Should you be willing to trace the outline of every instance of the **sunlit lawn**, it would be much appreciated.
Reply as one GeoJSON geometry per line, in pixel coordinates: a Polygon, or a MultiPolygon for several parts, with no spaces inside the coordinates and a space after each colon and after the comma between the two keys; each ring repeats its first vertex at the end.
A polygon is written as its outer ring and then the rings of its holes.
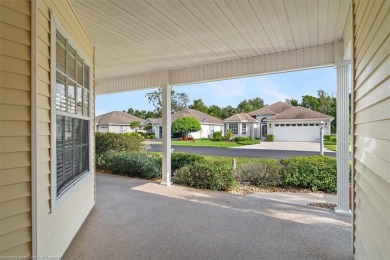
{"type": "MultiPolygon", "coordinates": [[[[337,149],[337,145],[324,145],[325,148],[332,151],[336,151],[337,149]]],[[[353,151],[351,150],[352,148],[350,144],[349,147],[349,152],[353,151]]]]}
{"type": "Polygon", "coordinates": [[[236,147],[246,145],[254,144],[258,144],[260,142],[257,140],[243,141],[242,143],[238,143],[234,141],[215,141],[207,139],[198,139],[194,141],[172,141],[172,145],[185,146],[194,146],[213,147],[219,147],[223,148],[236,147]]]}

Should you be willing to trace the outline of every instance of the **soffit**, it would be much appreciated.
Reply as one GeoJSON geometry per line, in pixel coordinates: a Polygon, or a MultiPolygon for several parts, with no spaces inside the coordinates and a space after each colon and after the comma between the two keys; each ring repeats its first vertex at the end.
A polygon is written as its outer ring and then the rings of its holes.
{"type": "Polygon", "coordinates": [[[350,5],[350,1],[342,0],[295,1],[289,0],[270,0],[266,1],[250,0],[196,0],[147,0],[143,1],[137,0],[130,1],[126,0],[70,0],[74,8],[96,47],[96,79],[98,83],[139,75],[143,75],[165,70],[174,70],[247,58],[313,47],[341,41],[344,31],[350,5]]]}

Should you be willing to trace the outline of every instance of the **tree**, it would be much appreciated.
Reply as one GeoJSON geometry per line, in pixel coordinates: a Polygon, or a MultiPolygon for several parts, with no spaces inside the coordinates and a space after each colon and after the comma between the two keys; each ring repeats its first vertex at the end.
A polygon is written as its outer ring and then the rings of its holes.
{"type": "Polygon", "coordinates": [[[302,95],[302,99],[301,106],[315,111],[318,111],[319,106],[319,102],[317,98],[313,96],[307,95],[303,96],[302,95]]]}
{"type": "Polygon", "coordinates": [[[298,100],[294,99],[286,99],[286,102],[291,105],[294,106],[299,106],[299,104],[298,100]]]}
{"type": "Polygon", "coordinates": [[[236,111],[240,113],[247,113],[258,109],[264,107],[264,100],[258,97],[257,98],[246,100],[243,101],[238,104],[236,111]]]}
{"type": "Polygon", "coordinates": [[[235,114],[236,113],[236,109],[230,106],[226,106],[228,107],[223,108],[221,112],[221,118],[224,119],[225,119],[235,114]]]}
{"type": "Polygon", "coordinates": [[[216,105],[213,105],[209,107],[208,114],[215,117],[222,119],[222,108],[220,108],[220,107],[216,105]]]}
{"type": "Polygon", "coordinates": [[[134,109],[133,108],[129,108],[127,111],[127,113],[133,115],[134,111],[134,109]]]}
{"type": "MultiPolygon", "coordinates": [[[[174,113],[182,110],[186,108],[189,101],[188,95],[185,93],[178,93],[173,90],[171,90],[171,113],[174,113]]],[[[148,97],[148,102],[154,106],[155,108],[154,112],[157,117],[161,117],[162,115],[162,89],[160,88],[157,90],[146,94],[147,99],[148,97]]]]}
{"type": "Polygon", "coordinates": [[[204,113],[208,113],[209,109],[203,102],[201,99],[195,99],[197,100],[193,100],[193,104],[189,106],[189,108],[194,109],[200,111],[204,113]]]}
{"type": "Polygon", "coordinates": [[[183,137],[187,137],[188,133],[200,131],[201,130],[201,126],[200,124],[195,118],[191,117],[183,117],[178,119],[172,123],[172,132],[174,133],[178,133],[182,134],[183,137]]]}
{"type": "Polygon", "coordinates": [[[136,129],[140,124],[140,122],[136,121],[134,121],[130,123],[131,130],[132,129],[136,129]]]}

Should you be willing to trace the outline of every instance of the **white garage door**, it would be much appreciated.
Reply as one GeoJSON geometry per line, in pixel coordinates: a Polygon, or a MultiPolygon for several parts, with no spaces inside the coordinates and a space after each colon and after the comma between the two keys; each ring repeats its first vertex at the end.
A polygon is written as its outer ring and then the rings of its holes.
{"type": "Polygon", "coordinates": [[[320,130],[318,124],[275,124],[274,127],[273,131],[274,135],[274,140],[277,141],[318,141],[320,138],[320,130]]]}

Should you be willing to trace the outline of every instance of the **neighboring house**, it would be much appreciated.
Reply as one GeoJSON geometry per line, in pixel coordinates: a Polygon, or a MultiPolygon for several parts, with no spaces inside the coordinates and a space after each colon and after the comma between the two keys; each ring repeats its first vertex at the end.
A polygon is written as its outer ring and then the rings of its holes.
{"type": "Polygon", "coordinates": [[[266,137],[267,133],[267,123],[265,120],[269,117],[276,115],[290,108],[291,106],[289,103],[285,102],[279,102],[272,104],[250,112],[248,114],[259,121],[260,122],[257,129],[256,133],[256,137],[263,138],[263,139],[266,137]]]}
{"type": "Polygon", "coordinates": [[[259,125],[259,121],[249,115],[250,114],[243,113],[239,114],[236,114],[230,117],[223,120],[225,124],[225,129],[227,130],[231,130],[235,136],[242,136],[254,138],[258,137],[256,127],[257,129],[259,125]]]}
{"type": "Polygon", "coordinates": [[[142,128],[142,130],[149,134],[153,134],[157,132],[159,130],[159,126],[156,126],[156,122],[159,120],[155,118],[147,118],[147,119],[143,121],[140,125],[140,128],[142,128]],[[150,129],[148,130],[144,130],[144,127],[150,125],[150,129]]]}
{"type": "Polygon", "coordinates": [[[142,127],[138,127],[134,129],[131,128],[130,125],[132,122],[136,121],[140,123],[144,121],[144,119],[119,111],[114,111],[95,117],[95,126],[96,132],[107,132],[118,133],[139,132],[143,132],[142,127]]]}
{"type": "MultiPolygon", "coordinates": [[[[190,133],[192,137],[196,139],[201,138],[207,138],[212,136],[214,132],[220,131],[223,132],[224,124],[222,120],[204,113],[197,110],[191,109],[185,109],[185,110],[172,114],[172,123],[178,119],[184,117],[193,117],[199,122],[201,126],[201,130],[197,132],[190,133]]],[[[162,138],[162,122],[161,117],[154,121],[155,131],[156,138],[162,138]]]]}
{"type": "Polygon", "coordinates": [[[298,107],[293,106],[288,109],[280,113],[273,116],[269,117],[265,120],[268,125],[267,134],[274,134],[274,141],[316,141],[320,140],[320,127],[321,121],[323,124],[324,134],[330,134],[330,123],[334,118],[325,114],[302,107],[296,106],[298,107]]]}
{"type": "Polygon", "coordinates": [[[320,138],[320,124],[322,120],[324,123],[324,134],[330,134],[330,123],[334,118],[325,114],[302,107],[295,107],[286,102],[278,102],[258,109],[247,114],[237,114],[224,120],[226,124],[226,129],[232,129],[233,133],[238,136],[249,136],[257,138],[264,138],[268,135],[273,134],[275,141],[318,141],[320,138]],[[249,122],[251,122],[250,127],[253,126],[254,134],[243,133],[243,127],[247,127],[249,122]],[[251,118],[253,121],[247,121],[251,118]]]}

